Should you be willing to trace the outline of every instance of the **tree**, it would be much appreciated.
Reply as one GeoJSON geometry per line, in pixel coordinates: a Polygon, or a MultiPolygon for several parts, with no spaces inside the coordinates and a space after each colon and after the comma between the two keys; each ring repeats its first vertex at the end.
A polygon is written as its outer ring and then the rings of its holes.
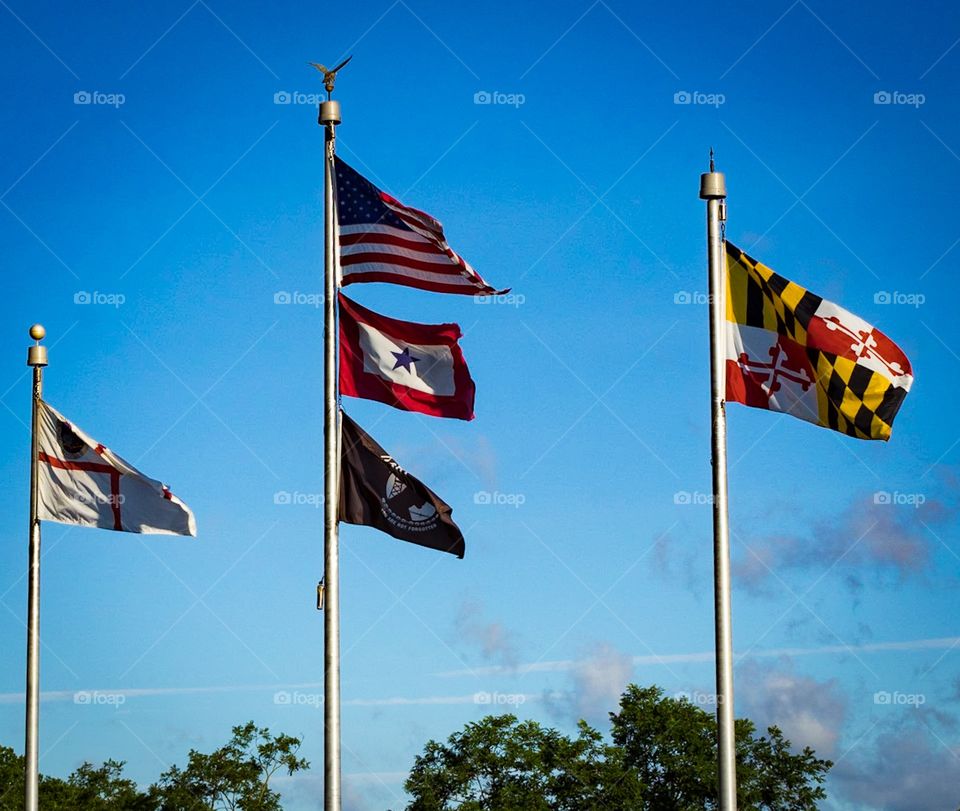
{"type": "Polygon", "coordinates": [[[174,765],[162,774],[157,784],[151,787],[150,796],[159,811],[280,811],[280,795],[269,786],[271,778],[283,768],[290,774],[309,768],[309,763],[298,755],[301,739],[282,734],[275,737],[265,728],[259,728],[252,722],[234,727],[232,739],[224,746],[208,755],[191,749],[187,766],[182,769],[174,765]]]}
{"type": "Polygon", "coordinates": [[[428,811],[451,808],[467,811],[522,809],[526,811],[585,811],[596,808],[625,807],[620,803],[612,803],[614,796],[629,794],[629,784],[619,785],[622,771],[607,759],[601,736],[584,722],[580,722],[578,737],[572,739],[532,721],[518,721],[514,715],[487,716],[478,723],[467,724],[463,732],[452,734],[445,745],[431,740],[417,760],[404,787],[414,798],[407,811],[428,811]]]}
{"type": "MultiPolygon", "coordinates": [[[[660,688],[629,686],[621,698],[619,713],[610,713],[612,743],[605,743],[601,734],[581,720],[575,739],[511,715],[489,716],[450,736],[445,744],[430,740],[417,758],[404,787],[413,798],[406,811],[510,811],[521,808],[531,811],[597,811],[601,809],[648,809],[652,811],[688,811],[717,808],[716,727],[715,717],[685,700],[665,697],[660,688]]],[[[810,747],[795,755],[777,727],[769,727],[766,736],[757,736],[750,720],[736,721],[739,807],[745,811],[797,811],[814,808],[825,795],[822,784],[831,762],[817,759],[810,747]]]]}
{"type": "MultiPolygon", "coordinates": [[[[297,756],[302,740],[283,734],[274,737],[267,729],[250,722],[233,728],[231,741],[207,756],[191,749],[186,768],[171,766],[147,792],[141,792],[134,781],[122,777],[124,761],[108,760],[98,768],[86,762],[65,779],[40,775],[40,807],[46,811],[280,811],[280,795],[270,787],[270,779],[283,768],[290,774],[309,768],[309,762],[297,756]]],[[[0,811],[23,811],[24,759],[8,747],[0,747],[0,811]]]]}
{"type": "MultiPolygon", "coordinates": [[[[611,714],[612,736],[615,746],[621,749],[625,767],[635,771],[644,787],[644,800],[653,808],[676,809],[712,809],[717,807],[716,734],[717,730],[715,717],[686,700],[665,697],[659,687],[642,688],[630,684],[621,698],[619,713],[611,714]]],[[[735,725],[738,789],[738,806],[742,809],[763,809],[771,811],[797,811],[816,807],[815,802],[826,797],[822,784],[833,763],[817,759],[813,750],[807,746],[800,754],[791,754],[789,742],[777,727],[768,727],[767,736],[756,737],[754,724],[746,719],[737,719],[735,725]]]]}
{"type": "MultiPolygon", "coordinates": [[[[41,775],[39,785],[39,805],[46,811],[142,811],[153,811],[154,807],[146,794],[140,792],[135,783],[122,777],[123,762],[109,760],[97,769],[89,763],[84,763],[65,780],[59,778],[41,775]]],[[[24,788],[24,758],[7,747],[0,747],[0,811],[22,811],[24,788]]]]}
{"type": "Polygon", "coordinates": [[[0,811],[18,811],[23,808],[24,785],[23,781],[24,773],[24,758],[16,755],[13,749],[3,746],[0,750],[0,811]]]}
{"type": "Polygon", "coordinates": [[[66,784],[71,803],[68,807],[93,811],[153,811],[154,805],[146,794],[140,792],[135,782],[122,776],[124,761],[107,760],[101,767],[95,768],[89,763],[84,763],[70,775],[66,784]]]}

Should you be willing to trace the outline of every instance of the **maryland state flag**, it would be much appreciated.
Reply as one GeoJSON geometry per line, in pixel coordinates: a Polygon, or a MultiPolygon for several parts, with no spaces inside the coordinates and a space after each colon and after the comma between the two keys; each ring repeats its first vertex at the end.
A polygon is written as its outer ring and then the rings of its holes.
{"type": "Polygon", "coordinates": [[[726,358],[727,362],[726,399],[755,407],[784,412],[859,439],[889,439],[895,417],[913,381],[911,365],[902,350],[885,335],[855,315],[784,278],[727,242],[726,358]]]}
{"type": "Polygon", "coordinates": [[[341,410],[341,470],[338,519],[346,523],[374,527],[398,539],[453,554],[460,558],[464,557],[465,545],[461,531],[451,519],[452,509],[425,485],[400,467],[386,451],[341,410]]]}

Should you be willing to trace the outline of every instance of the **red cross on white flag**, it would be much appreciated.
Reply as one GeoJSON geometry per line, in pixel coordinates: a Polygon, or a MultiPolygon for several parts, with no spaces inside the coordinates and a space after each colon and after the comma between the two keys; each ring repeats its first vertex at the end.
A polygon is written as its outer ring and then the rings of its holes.
{"type": "Polygon", "coordinates": [[[195,519],[191,510],[160,482],[149,478],[67,420],[47,403],[40,401],[38,417],[38,517],[43,520],[138,533],[196,535],[195,519]]]}

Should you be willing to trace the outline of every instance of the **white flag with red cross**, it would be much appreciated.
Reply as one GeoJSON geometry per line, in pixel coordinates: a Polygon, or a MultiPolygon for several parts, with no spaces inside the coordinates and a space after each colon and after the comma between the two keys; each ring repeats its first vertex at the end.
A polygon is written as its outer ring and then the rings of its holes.
{"type": "Polygon", "coordinates": [[[196,535],[196,524],[193,512],[162,483],[148,477],[88,435],[45,402],[40,401],[38,417],[38,519],[137,533],[196,535]]]}

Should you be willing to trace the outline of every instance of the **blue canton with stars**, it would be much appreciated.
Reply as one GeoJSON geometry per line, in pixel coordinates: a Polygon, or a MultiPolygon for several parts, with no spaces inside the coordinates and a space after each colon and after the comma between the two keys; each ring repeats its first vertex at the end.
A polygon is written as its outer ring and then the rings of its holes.
{"type": "Polygon", "coordinates": [[[380,224],[408,231],[413,231],[384,204],[380,196],[380,190],[338,157],[336,157],[336,177],[338,221],[341,226],[368,224],[380,224]]]}

